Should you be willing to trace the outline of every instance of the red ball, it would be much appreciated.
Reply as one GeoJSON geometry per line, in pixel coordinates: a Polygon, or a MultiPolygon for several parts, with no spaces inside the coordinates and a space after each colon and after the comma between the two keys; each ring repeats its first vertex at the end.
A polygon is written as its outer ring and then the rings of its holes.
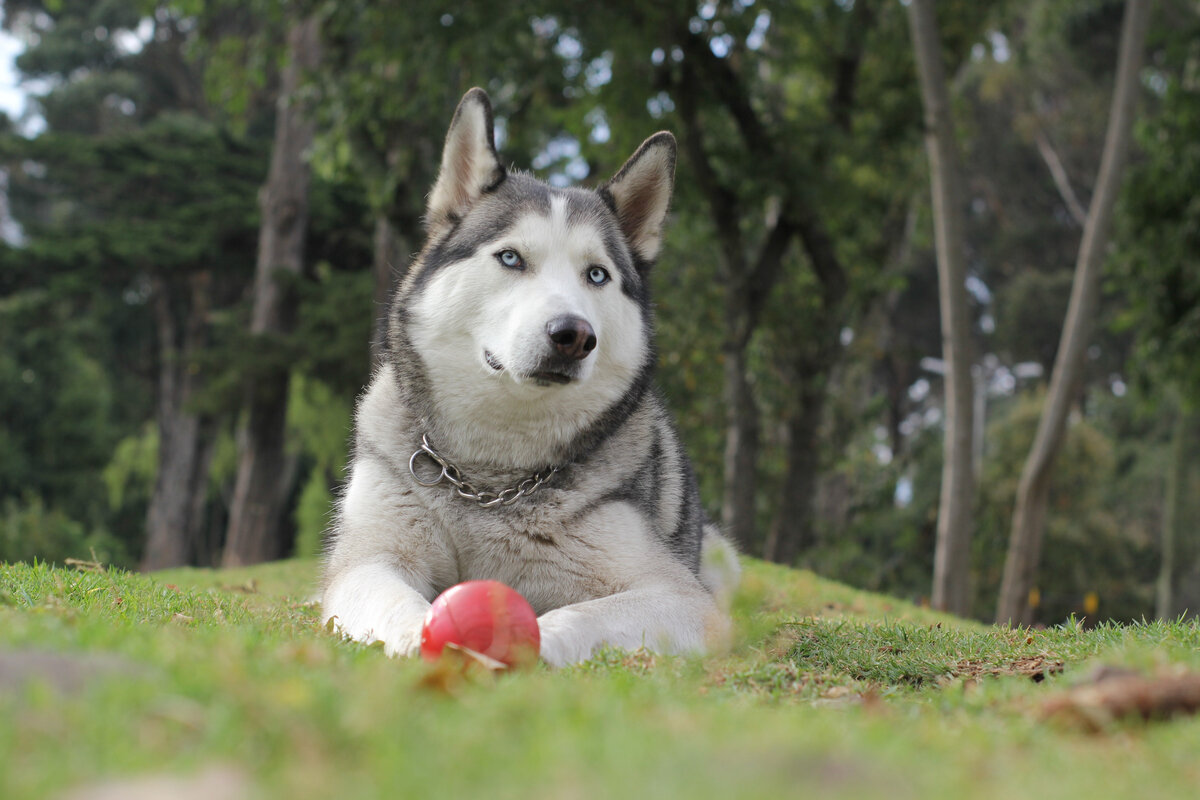
{"type": "Polygon", "coordinates": [[[461,583],[445,591],[433,601],[422,628],[420,652],[426,661],[437,660],[448,643],[471,650],[510,667],[531,664],[537,661],[540,645],[540,633],[536,615],[532,607],[517,591],[498,581],[480,580],[461,583]]]}

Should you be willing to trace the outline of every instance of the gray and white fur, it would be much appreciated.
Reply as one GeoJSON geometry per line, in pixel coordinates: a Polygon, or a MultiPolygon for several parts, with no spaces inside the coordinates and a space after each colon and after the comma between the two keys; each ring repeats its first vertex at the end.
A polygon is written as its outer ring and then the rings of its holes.
{"type": "MultiPolygon", "coordinates": [[[[586,660],[601,645],[672,653],[701,652],[724,638],[729,625],[723,608],[740,572],[734,550],[703,515],[692,470],[664,404],[653,387],[654,348],[647,273],[657,257],[672,191],[676,153],[675,139],[665,131],[648,138],[609,182],[596,190],[552,188],[528,175],[503,168],[495,151],[491,106],[485,92],[474,88],[462,98],[447,135],[439,175],[427,204],[425,245],[399,286],[387,319],[386,354],[358,406],[350,478],[331,530],[324,568],[323,615],[345,635],[363,642],[382,641],[388,654],[407,655],[418,650],[421,625],[434,597],[454,584],[471,579],[497,579],[521,592],[539,615],[543,660],[555,666],[586,660]],[[517,486],[535,473],[558,469],[537,491],[509,504],[485,509],[444,483],[425,487],[409,469],[423,437],[474,486],[496,490],[517,486]]],[[[438,472],[424,455],[414,462],[419,471],[438,472]]]]}

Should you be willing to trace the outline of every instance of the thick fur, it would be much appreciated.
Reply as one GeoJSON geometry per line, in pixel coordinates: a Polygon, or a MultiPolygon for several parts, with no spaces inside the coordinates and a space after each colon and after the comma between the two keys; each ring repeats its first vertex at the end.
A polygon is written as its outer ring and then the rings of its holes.
{"type": "Polygon", "coordinates": [[[383,642],[388,654],[413,654],[429,604],[442,590],[469,579],[498,579],[523,593],[539,615],[543,659],[554,666],[585,660],[601,645],[676,653],[701,651],[726,634],[724,602],[739,576],[733,549],[703,517],[691,468],[663,403],[650,384],[655,355],[646,275],[659,250],[673,184],[676,144],[668,132],[650,137],[608,183],[596,190],[558,189],[502,167],[494,149],[490,103],[481,89],[464,95],[449,129],[438,179],[427,207],[428,240],[398,290],[388,319],[387,356],[359,404],[350,479],[331,532],[324,572],[323,615],[354,640],[383,642]],[[445,484],[422,486],[409,471],[409,461],[424,437],[474,485],[499,491],[553,466],[559,469],[542,488],[508,506],[483,509],[445,484]],[[595,334],[588,352],[556,344],[549,334],[561,319],[595,334]]]}

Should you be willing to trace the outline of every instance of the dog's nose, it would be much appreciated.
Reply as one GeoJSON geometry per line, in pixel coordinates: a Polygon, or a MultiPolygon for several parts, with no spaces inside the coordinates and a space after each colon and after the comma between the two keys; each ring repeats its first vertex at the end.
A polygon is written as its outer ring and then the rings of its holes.
{"type": "Polygon", "coordinates": [[[546,329],[549,337],[561,354],[573,360],[581,360],[587,357],[597,345],[597,339],[594,330],[586,320],[572,315],[564,315],[553,319],[547,323],[546,329]]]}

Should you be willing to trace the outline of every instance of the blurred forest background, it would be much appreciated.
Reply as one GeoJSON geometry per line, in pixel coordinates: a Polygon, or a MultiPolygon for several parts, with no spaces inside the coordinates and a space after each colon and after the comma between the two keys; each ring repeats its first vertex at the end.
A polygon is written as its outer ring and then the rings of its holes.
{"type": "MultiPolygon", "coordinates": [[[[1043,412],[1109,125],[1127,4],[1118,0],[795,0],[415,3],[408,0],[5,0],[3,29],[24,44],[15,62],[30,110],[0,127],[0,560],[92,558],[131,568],[241,563],[317,552],[346,461],[353,403],[371,371],[370,339],[391,283],[421,244],[420,216],[455,104],[469,86],[484,86],[496,105],[497,143],[505,160],[560,185],[603,181],[650,132],[672,129],[681,143],[677,189],[664,252],[654,275],[661,383],[696,463],[706,505],[747,551],[864,587],[918,600],[933,598],[947,393],[925,113],[910,20],[933,5],[960,186],[948,210],[961,224],[963,339],[955,343],[970,369],[966,521],[956,525],[964,599],[939,605],[984,619],[995,619],[1019,484],[1043,412]]],[[[1132,134],[1111,226],[1100,236],[1102,272],[1079,377],[1064,388],[1068,411],[1019,620],[1053,624],[1071,615],[1128,620],[1200,610],[1200,424],[1200,2],[1137,0],[1150,14],[1136,45],[1132,134]]]]}

